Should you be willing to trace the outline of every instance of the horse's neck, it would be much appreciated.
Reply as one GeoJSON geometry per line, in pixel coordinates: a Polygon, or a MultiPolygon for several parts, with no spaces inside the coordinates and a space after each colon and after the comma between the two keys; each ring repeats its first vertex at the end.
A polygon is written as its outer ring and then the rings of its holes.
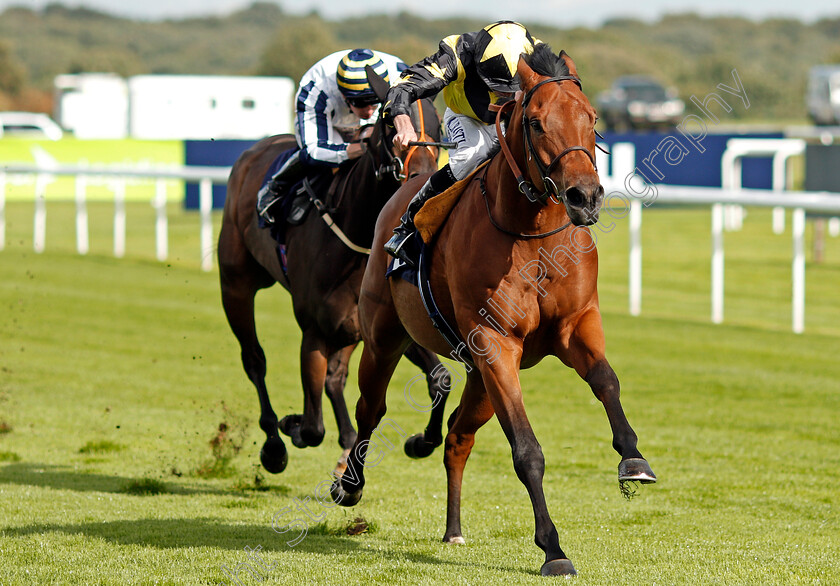
{"type": "Polygon", "coordinates": [[[351,239],[355,237],[368,240],[372,238],[375,223],[379,213],[387,200],[387,196],[383,184],[386,180],[376,180],[376,169],[378,164],[373,155],[368,152],[358,158],[353,166],[344,172],[344,176],[339,178],[337,191],[332,196],[332,204],[337,206],[334,213],[335,219],[343,230],[351,239]]]}

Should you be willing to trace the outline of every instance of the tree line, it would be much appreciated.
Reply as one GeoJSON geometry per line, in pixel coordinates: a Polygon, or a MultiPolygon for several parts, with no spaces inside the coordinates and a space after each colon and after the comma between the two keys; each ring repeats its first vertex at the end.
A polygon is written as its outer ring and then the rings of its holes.
{"type": "MultiPolygon", "coordinates": [[[[425,19],[406,12],[391,16],[377,15],[332,21],[315,12],[305,15],[289,15],[278,3],[258,2],[226,16],[153,21],[127,19],[91,9],[51,4],[40,10],[12,6],[0,14],[0,108],[52,112],[52,78],[61,73],[114,72],[126,77],[139,74],[283,75],[298,80],[310,65],[329,52],[345,48],[368,47],[395,54],[410,64],[435,51],[441,38],[450,34],[476,30],[488,23],[471,18],[425,19]]],[[[560,28],[524,21],[533,35],[573,56],[590,99],[609,86],[618,75],[647,74],[672,87],[686,100],[693,94],[704,96],[717,84],[731,79],[730,71],[736,67],[752,104],[740,117],[770,121],[805,119],[805,94],[809,67],[823,63],[840,63],[840,16],[811,23],[779,18],[757,21],[736,17],[705,17],[690,13],[664,16],[654,23],[625,18],[608,20],[596,28],[580,27],[560,28]]]]}

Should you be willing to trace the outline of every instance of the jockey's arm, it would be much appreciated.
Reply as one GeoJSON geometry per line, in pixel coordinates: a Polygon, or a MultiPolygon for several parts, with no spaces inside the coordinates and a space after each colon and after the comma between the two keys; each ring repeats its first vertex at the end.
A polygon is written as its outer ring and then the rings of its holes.
{"type": "Polygon", "coordinates": [[[396,134],[393,140],[394,145],[400,150],[406,150],[409,146],[409,142],[417,140],[416,132],[409,115],[404,114],[398,114],[393,118],[393,123],[396,130],[396,134]]]}

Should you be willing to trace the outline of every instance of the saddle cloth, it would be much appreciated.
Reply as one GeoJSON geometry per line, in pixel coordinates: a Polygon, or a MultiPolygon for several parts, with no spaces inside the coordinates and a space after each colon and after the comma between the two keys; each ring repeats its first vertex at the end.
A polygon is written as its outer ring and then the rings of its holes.
{"type": "Polygon", "coordinates": [[[428,246],[433,242],[435,236],[444,224],[452,210],[458,202],[464,190],[476,174],[488,164],[489,160],[481,164],[465,178],[457,182],[440,194],[433,197],[425,203],[423,207],[416,213],[414,220],[415,225],[424,243],[428,246]]]}

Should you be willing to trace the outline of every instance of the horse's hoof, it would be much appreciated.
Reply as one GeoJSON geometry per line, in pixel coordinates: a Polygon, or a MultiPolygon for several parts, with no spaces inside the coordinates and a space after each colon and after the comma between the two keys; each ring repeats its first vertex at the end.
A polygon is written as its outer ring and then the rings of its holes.
{"type": "Polygon", "coordinates": [[[556,559],[544,563],[540,570],[541,576],[575,576],[577,573],[572,563],[569,559],[556,559]]]}
{"type": "Polygon", "coordinates": [[[302,415],[298,414],[286,415],[281,419],[278,425],[279,430],[290,438],[293,445],[298,448],[307,448],[309,445],[303,438],[301,434],[302,424],[302,415]]]}
{"type": "Polygon", "coordinates": [[[284,471],[288,462],[288,453],[284,443],[279,437],[275,438],[267,439],[260,451],[260,459],[263,466],[269,473],[278,474],[284,471]]]}
{"type": "Polygon", "coordinates": [[[644,484],[651,483],[655,483],[657,479],[651,468],[646,460],[642,458],[629,458],[621,461],[618,468],[619,478],[619,482],[633,481],[637,481],[644,484]]]}
{"type": "Polygon", "coordinates": [[[341,478],[346,470],[347,468],[347,460],[349,456],[351,449],[345,449],[342,454],[338,460],[335,468],[333,473],[336,478],[341,478]]]}
{"type": "Polygon", "coordinates": [[[301,426],[303,417],[302,414],[292,414],[284,416],[279,422],[278,425],[279,430],[286,435],[290,435],[293,428],[301,426]]]}
{"type": "Polygon", "coordinates": [[[414,459],[425,458],[431,455],[437,447],[431,443],[425,441],[425,437],[424,434],[415,434],[406,440],[404,447],[405,452],[407,456],[414,459]]]}
{"type": "Polygon", "coordinates": [[[350,493],[346,492],[341,485],[341,479],[336,479],[332,484],[330,492],[332,499],[335,503],[341,506],[348,507],[353,506],[359,502],[362,496],[362,489],[357,490],[356,492],[350,493]]]}
{"type": "Polygon", "coordinates": [[[465,540],[462,535],[454,535],[456,536],[444,537],[443,542],[447,544],[454,545],[465,545],[465,540]]]}

